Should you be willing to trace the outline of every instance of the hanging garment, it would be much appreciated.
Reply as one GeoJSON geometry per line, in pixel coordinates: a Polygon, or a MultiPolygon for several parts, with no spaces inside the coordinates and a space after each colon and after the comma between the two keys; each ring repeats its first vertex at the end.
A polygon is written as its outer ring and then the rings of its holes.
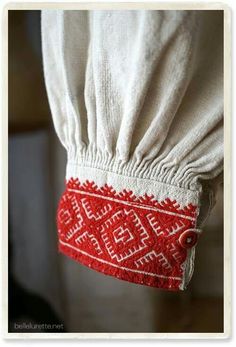
{"type": "Polygon", "coordinates": [[[65,190],[59,202],[57,217],[59,250],[79,262],[96,270],[123,280],[170,290],[184,290],[192,277],[196,245],[201,233],[201,228],[213,205],[215,187],[222,172],[223,160],[223,11],[125,10],[82,11],[42,10],[42,41],[44,76],[55,129],[60,140],[67,152],[65,190]]]}

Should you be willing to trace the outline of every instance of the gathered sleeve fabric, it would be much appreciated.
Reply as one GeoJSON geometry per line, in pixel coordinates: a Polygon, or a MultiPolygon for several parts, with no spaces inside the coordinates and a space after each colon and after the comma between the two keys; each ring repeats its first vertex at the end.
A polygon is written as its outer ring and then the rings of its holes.
{"type": "Polygon", "coordinates": [[[84,11],[42,10],[42,43],[44,76],[55,129],[60,140],[67,152],[66,183],[65,191],[59,203],[57,218],[60,250],[80,262],[108,275],[133,282],[168,289],[185,289],[192,275],[196,244],[201,233],[200,227],[212,207],[215,183],[222,174],[223,165],[223,11],[106,10],[84,11]]]}

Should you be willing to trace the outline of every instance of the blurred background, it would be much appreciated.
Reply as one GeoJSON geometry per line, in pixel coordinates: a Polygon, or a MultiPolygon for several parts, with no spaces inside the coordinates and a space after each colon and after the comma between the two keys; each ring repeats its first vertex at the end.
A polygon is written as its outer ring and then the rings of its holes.
{"type": "Polygon", "coordinates": [[[56,214],[57,204],[64,188],[66,154],[54,131],[44,84],[42,62],[40,32],[40,11],[8,10],[9,66],[9,249],[9,332],[158,332],[223,332],[223,193],[220,185],[217,194],[217,202],[208,221],[196,250],[195,272],[187,290],[183,292],[167,292],[118,280],[89,269],[58,253],[57,248],[56,214]],[[35,324],[45,324],[36,328],[35,324]]]}

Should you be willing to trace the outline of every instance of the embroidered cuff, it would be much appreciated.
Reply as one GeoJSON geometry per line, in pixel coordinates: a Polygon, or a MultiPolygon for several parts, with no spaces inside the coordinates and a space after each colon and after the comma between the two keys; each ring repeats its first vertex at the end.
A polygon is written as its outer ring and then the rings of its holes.
{"type": "Polygon", "coordinates": [[[123,280],[169,290],[184,290],[192,277],[195,249],[200,232],[196,227],[199,210],[199,192],[185,189],[147,179],[129,177],[118,174],[89,167],[68,164],[67,168],[66,187],[59,204],[57,218],[59,237],[59,250],[77,261],[96,270],[123,280]]]}

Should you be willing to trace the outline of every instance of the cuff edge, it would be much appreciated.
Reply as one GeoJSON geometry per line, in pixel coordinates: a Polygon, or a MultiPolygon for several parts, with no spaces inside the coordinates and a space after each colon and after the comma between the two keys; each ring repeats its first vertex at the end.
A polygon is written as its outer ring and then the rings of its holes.
{"type": "Polygon", "coordinates": [[[201,190],[192,190],[177,186],[164,182],[160,182],[153,179],[130,176],[122,174],[88,166],[69,163],[67,164],[66,175],[66,184],[71,179],[78,179],[81,183],[85,183],[87,181],[93,181],[98,187],[102,187],[105,185],[112,186],[115,191],[120,192],[124,190],[132,191],[137,196],[142,196],[146,194],[150,196],[154,196],[157,201],[162,201],[168,198],[176,201],[180,206],[184,206],[191,204],[198,206],[201,195],[201,190]]]}

